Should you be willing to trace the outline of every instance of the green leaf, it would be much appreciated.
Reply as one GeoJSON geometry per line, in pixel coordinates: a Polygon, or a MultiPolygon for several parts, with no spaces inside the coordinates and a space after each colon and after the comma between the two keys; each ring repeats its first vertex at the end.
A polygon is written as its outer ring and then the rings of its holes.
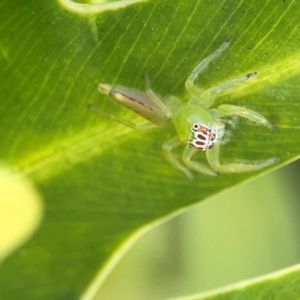
{"type": "MultiPolygon", "coordinates": [[[[184,210],[189,206],[221,191],[286,164],[299,156],[299,75],[300,65],[298,16],[300,7],[296,2],[263,3],[257,0],[250,3],[231,1],[210,2],[174,0],[140,2],[121,9],[108,10],[98,14],[80,14],[70,10],[57,1],[44,0],[14,1],[3,0],[1,6],[0,44],[1,96],[1,160],[12,169],[32,180],[43,198],[45,205],[45,217],[36,235],[18,251],[1,265],[0,296],[10,299],[61,299],[78,298],[91,285],[90,294],[102,283],[121,255],[140,234],[184,210]],[[277,156],[281,162],[274,167],[259,172],[238,174],[223,174],[216,179],[195,173],[195,181],[189,181],[163,158],[161,145],[175,135],[174,129],[168,128],[141,133],[104,119],[87,109],[87,104],[92,103],[103,110],[135,122],[141,122],[140,118],[118,106],[97,92],[97,85],[102,82],[144,89],[141,72],[148,71],[154,90],[165,96],[173,94],[184,97],[184,82],[195,65],[219,47],[229,37],[233,42],[223,55],[212,64],[198,80],[205,88],[252,71],[259,72],[256,78],[219,98],[215,104],[230,103],[247,107],[262,114],[276,126],[276,131],[241,123],[229,143],[221,148],[221,161],[240,159],[259,160],[277,156]]],[[[199,160],[206,161],[200,152],[199,160]]]]}

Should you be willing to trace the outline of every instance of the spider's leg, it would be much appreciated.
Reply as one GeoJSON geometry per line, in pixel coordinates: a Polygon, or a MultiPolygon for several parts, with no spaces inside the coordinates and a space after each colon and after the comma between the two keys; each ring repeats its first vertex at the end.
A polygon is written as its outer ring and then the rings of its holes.
{"type": "Polygon", "coordinates": [[[267,127],[274,130],[274,126],[270,123],[261,115],[253,111],[243,107],[233,105],[225,104],[224,105],[220,105],[217,110],[218,112],[218,117],[230,116],[235,115],[244,118],[253,122],[259,125],[267,127]]]}
{"type": "Polygon", "coordinates": [[[184,173],[188,179],[193,180],[194,177],[193,176],[191,172],[183,165],[182,165],[174,155],[172,152],[173,149],[178,146],[182,143],[179,139],[180,138],[176,137],[172,139],[163,144],[163,152],[165,157],[169,162],[172,166],[178,169],[184,173]]]}
{"type": "Polygon", "coordinates": [[[198,151],[197,149],[186,146],[185,150],[184,150],[182,158],[184,162],[189,168],[206,175],[215,176],[216,176],[218,175],[219,174],[208,167],[192,160],[191,159],[194,154],[198,151]]]}
{"type": "Polygon", "coordinates": [[[203,107],[207,107],[211,106],[205,103],[211,99],[201,99],[202,97],[203,90],[194,85],[194,81],[196,80],[198,76],[208,65],[212,60],[220,55],[222,51],[224,51],[229,45],[231,40],[227,40],[226,42],[222,44],[220,48],[209,56],[199,63],[189,76],[185,83],[185,86],[187,90],[190,95],[190,103],[194,103],[197,102],[203,106],[203,107]]]}
{"type": "Polygon", "coordinates": [[[222,44],[220,48],[203,60],[198,64],[189,76],[185,84],[187,89],[187,90],[194,85],[194,82],[198,76],[208,65],[212,60],[221,54],[221,52],[225,50],[229,45],[231,41],[229,40],[228,40],[222,44]]]}
{"type": "Polygon", "coordinates": [[[215,170],[221,173],[238,173],[252,171],[259,170],[266,167],[278,162],[278,158],[274,157],[269,159],[260,161],[252,162],[244,160],[245,161],[231,162],[233,163],[220,164],[219,157],[219,146],[217,143],[213,148],[207,151],[206,152],[207,159],[211,167],[215,170]]]}
{"type": "Polygon", "coordinates": [[[232,88],[239,84],[244,82],[253,77],[257,75],[257,72],[253,72],[246,75],[241,76],[237,78],[235,78],[220,84],[209,89],[204,91],[203,96],[209,98],[215,99],[216,96],[220,93],[227,89],[232,88]]]}

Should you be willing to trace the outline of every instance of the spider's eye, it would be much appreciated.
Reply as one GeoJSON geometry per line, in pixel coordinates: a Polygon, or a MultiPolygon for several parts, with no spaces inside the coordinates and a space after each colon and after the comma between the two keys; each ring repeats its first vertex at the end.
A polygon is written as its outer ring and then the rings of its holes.
{"type": "Polygon", "coordinates": [[[216,135],[217,134],[213,133],[210,140],[213,141],[216,139],[216,135]]]}
{"type": "Polygon", "coordinates": [[[208,148],[209,149],[211,149],[214,145],[214,143],[211,143],[208,148]]]}
{"type": "Polygon", "coordinates": [[[194,123],[196,124],[193,124],[192,128],[194,131],[198,131],[200,126],[198,123],[194,123]]]}

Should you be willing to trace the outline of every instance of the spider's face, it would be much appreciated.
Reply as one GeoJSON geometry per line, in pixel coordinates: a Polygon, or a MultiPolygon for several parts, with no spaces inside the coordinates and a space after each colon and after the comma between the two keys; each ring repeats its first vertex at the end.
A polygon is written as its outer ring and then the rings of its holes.
{"type": "Polygon", "coordinates": [[[205,125],[197,123],[194,123],[191,127],[191,137],[189,141],[189,146],[193,147],[199,150],[206,151],[207,149],[211,149],[213,147],[217,137],[217,135],[212,129],[205,125]]]}

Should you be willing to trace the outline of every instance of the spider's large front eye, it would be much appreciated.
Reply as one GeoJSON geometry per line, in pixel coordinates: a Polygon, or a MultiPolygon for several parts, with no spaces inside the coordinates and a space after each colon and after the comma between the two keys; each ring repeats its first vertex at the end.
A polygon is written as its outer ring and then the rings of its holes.
{"type": "Polygon", "coordinates": [[[197,123],[194,123],[192,126],[192,130],[194,131],[198,131],[200,127],[201,126],[197,123]]]}

